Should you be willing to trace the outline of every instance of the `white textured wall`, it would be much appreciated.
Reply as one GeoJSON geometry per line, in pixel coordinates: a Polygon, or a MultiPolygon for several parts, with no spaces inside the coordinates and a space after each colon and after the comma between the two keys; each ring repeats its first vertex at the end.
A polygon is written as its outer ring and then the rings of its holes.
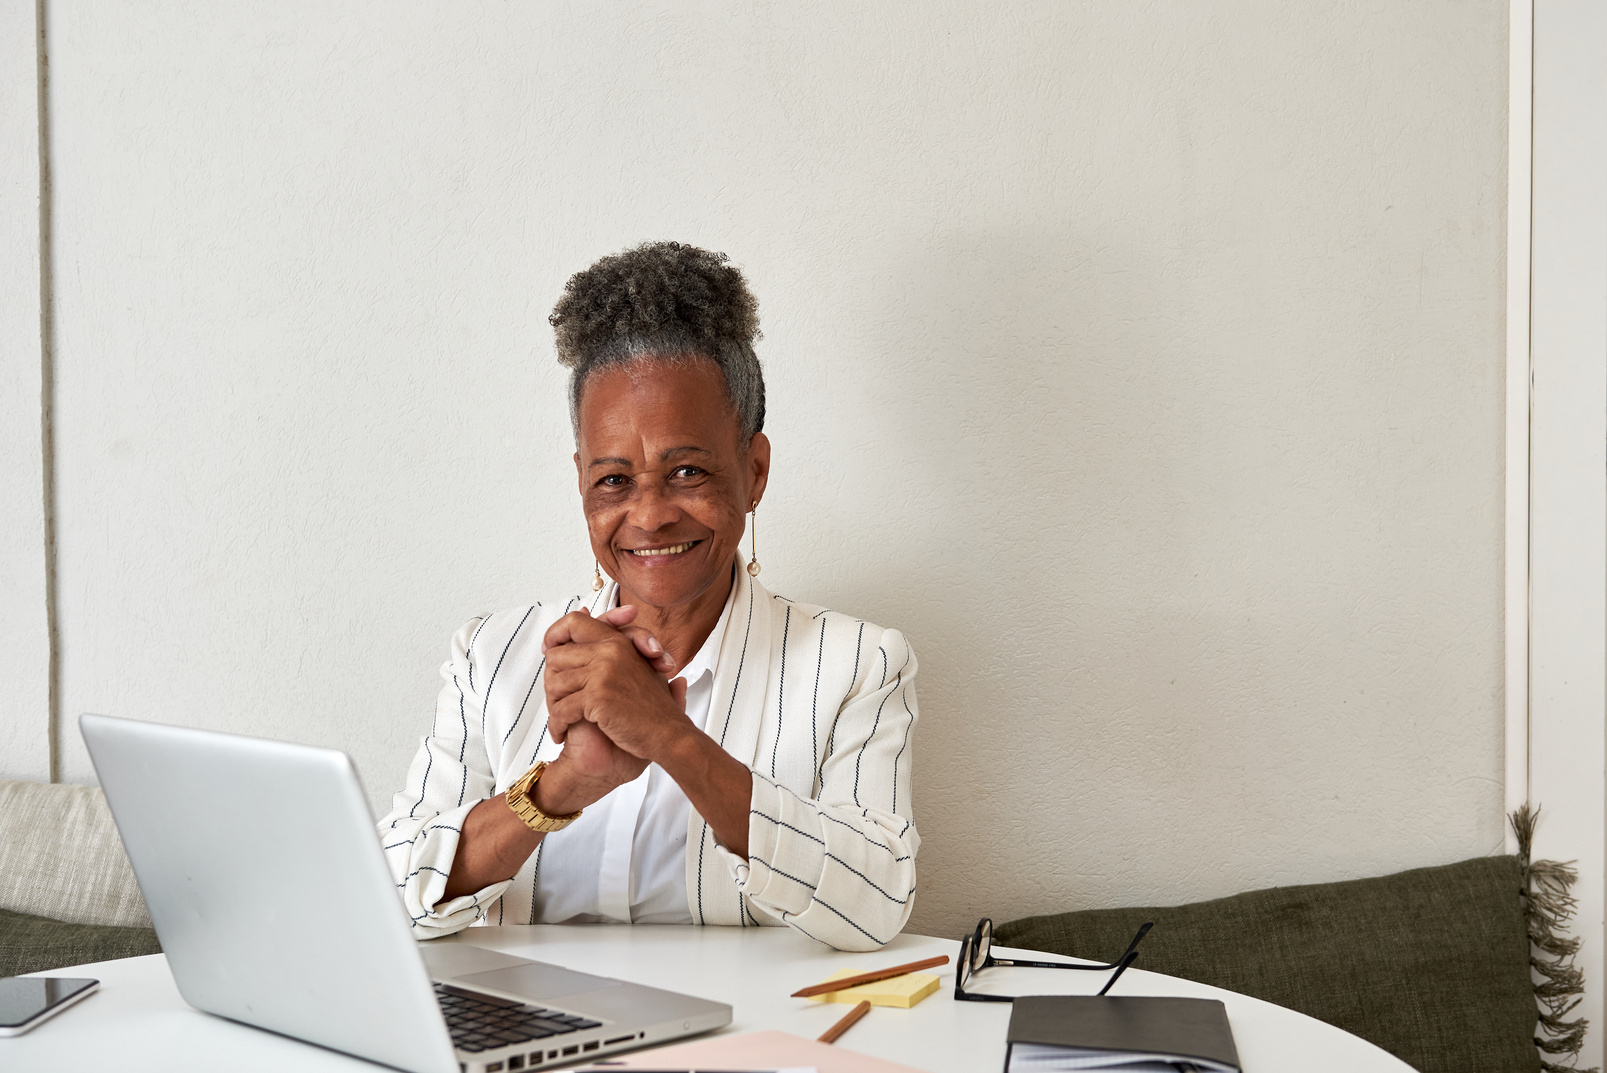
{"type": "Polygon", "coordinates": [[[40,288],[40,189],[35,4],[32,0],[0,0],[0,778],[48,779],[49,775],[49,643],[47,625],[43,465],[40,288]]]}
{"type": "MultiPolygon", "coordinates": [[[[916,929],[955,934],[979,915],[1204,897],[1262,885],[1370,874],[1492,852],[1501,845],[1501,494],[1505,6],[1497,2],[900,4],[52,5],[64,713],[94,710],[333,744],[354,752],[376,798],[389,791],[428,722],[449,631],[474,612],[584,587],[589,575],[560,379],[544,318],[567,274],[628,243],[669,236],[728,251],[749,273],[762,305],[776,469],[760,519],[767,584],[906,629],[922,659],[917,805],[925,842],[916,929]]],[[[75,730],[65,748],[68,777],[92,777],[75,730]]]]}

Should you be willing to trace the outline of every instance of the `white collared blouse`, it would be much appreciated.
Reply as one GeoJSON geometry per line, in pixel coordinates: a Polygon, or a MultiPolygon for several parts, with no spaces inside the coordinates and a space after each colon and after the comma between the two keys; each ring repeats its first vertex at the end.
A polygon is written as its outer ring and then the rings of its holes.
{"type": "Polygon", "coordinates": [[[569,828],[549,835],[514,877],[460,898],[443,898],[464,816],[479,802],[503,791],[538,760],[552,761],[563,749],[547,736],[540,638],[561,615],[585,606],[595,614],[616,601],[617,585],[608,585],[594,597],[509,609],[472,620],[455,634],[434,722],[378,831],[419,938],[443,936],[475,923],[527,923],[593,920],[789,926],[841,950],[871,950],[902,930],[912,908],[918,845],[911,791],[916,659],[901,633],[773,594],[739,568],[721,625],[710,638],[717,646],[703,729],[754,773],[747,861],[723,849],[697,811],[686,806],[682,865],[686,915],[668,913],[662,879],[651,880],[636,866],[652,858],[665,865],[662,796],[649,803],[654,766],[638,781],[618,788],[569,828]]]}

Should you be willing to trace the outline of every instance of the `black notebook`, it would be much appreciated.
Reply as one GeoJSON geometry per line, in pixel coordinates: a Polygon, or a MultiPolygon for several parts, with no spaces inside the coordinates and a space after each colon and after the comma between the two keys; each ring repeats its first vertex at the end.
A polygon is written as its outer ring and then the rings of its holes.
{"type": "Polygon", "coordinates": [[[1054,1073],[1073,1070],[1120,1070],[1124,1073],[1193,1073],[1240,1073],[1239,1061],[1223,1002],[1216,1000],[1172,997],[1122,996],[1028,996],[1016,998],[1007,1036],[1005,1073],[1054,1073]]]}

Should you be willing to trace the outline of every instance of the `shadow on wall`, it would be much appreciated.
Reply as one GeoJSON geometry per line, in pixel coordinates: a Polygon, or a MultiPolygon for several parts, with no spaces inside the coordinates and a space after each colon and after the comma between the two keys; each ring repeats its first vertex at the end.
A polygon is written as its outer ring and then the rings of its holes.
{"type": "MultiPolygon", "coordinates": [[[[1368,859],[1370,839],[1412,848],[1412,818],[1371,815],[1355,780],[1404,778],[1435,767],[1421,723],[1426,704],[1437,719],[1469,687],[1456,663],[1412,665],[1413,644],[1443,643],[1390,573],[1420,571],[1418,550],[1388,543],[1403,492],[1363,489],[1382,456],[1356,457],[1356,414],[1388,418],[1391,384],[1376,385],[1361,342],[1290,341],[1290,314],[1231,291],[1243,280],[1213,277],[1211,262],[1105,235],[1063,232],[1027,236],[960,234],[892,261],[885,275],[906,288],[894,302],[843,311],[845,322],[871,328],[845,344],[864,352],[841,424],[865,429],[876,488],[843,501],[873,531],[858,542],[887,551],[838,579],[840,604],[909,633],[922,663],[916,809],[923,840],[920,896],[912,929],[956,936],[984,913],[1003,919],[1031,912],[1219,896],[1255,886],[1343,878],[1440,859],[1368,859]]],[[[1493,789],[1459,784],[1444,800],[1475,822],[1493,789]]]]}
{"type": "MultiPolygon", "coordinates": [[[[858,578],[866,613],[907,630],[921,659],[922,736],[917,756],[918,817],[923,837],[921,896],[911,924],[915,930],[957,935],[982,913],[1005,914],[1024,905],[1077,901],[1088,871],[1121,866],[1091,828],[1110,830],[1134,792],[1148,796],[1157,757],[1144,755],[1160,732],[1166,765],[1193,761],[1195,719],[1175,719],[1175,696],[1148,694],[1156,675],[1174,683],[1186,670],[1174,609],[1155,605],[1156,594],[1176,592],[1191,557],[1188,528],[1179,518],[1204,493],[1179,464],[1179,443],[1198,436],[1179,400],[1189,392],[1188,355],[1165,331],[1177,314],[1166,305],[1165,265],[1134,267],[1099,235],[951,235],[940,248],[913,251],[887,272],[908,288],[897,308],[849,313],[884,330],[863,343],[873,354],[856,424],[875,429],[883,495],[863,509],[884,531],[870,542],[889,551],[858,578]]],[[[1126,852],[1143,852],[1143,833],[1135,832],[1126,852]]]]}

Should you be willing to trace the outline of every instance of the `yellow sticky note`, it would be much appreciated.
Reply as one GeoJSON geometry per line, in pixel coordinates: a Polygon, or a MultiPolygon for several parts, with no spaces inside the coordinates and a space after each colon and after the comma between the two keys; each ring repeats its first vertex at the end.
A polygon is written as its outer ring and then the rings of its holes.
{"type": "MultiPolygon", "coordinates": [[[[930,974],[915,973],[810,997],[809,1002],[827,1002],[854,1004],[868,1000],[875,1006],[910,1008],[939,988],[939,977],[930,974]]],[[[825,982],[859,974],[862,970],[844,969],[831,975],[825,982]]]]}

